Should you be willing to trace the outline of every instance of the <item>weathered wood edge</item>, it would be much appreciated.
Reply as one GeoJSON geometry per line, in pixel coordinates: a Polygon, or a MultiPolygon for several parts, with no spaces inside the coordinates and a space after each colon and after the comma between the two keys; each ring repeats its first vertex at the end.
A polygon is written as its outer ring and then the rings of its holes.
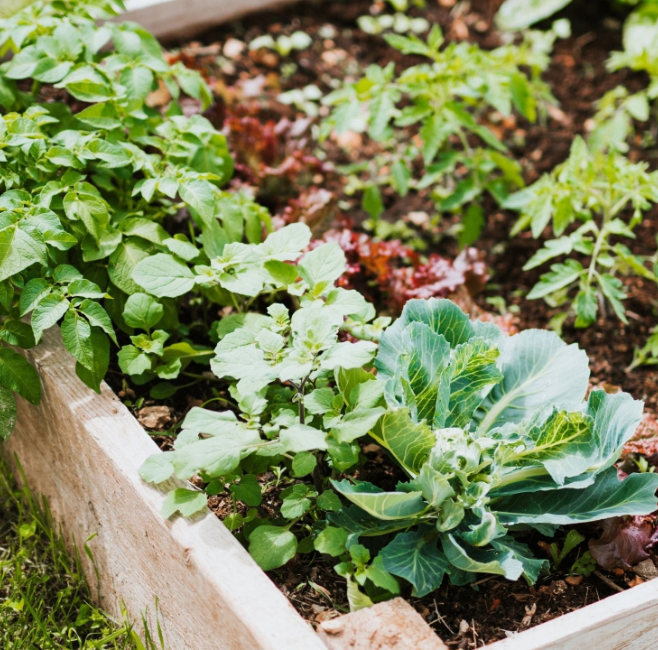
{"type": "MultiPolygon", "coordinates": [[[[62,527],[67,542],[81,546],[92,534],[97,536],[89,543],[100,578],[98,600],[105,609],[117,615],[123,603],[137,622],[142,612],[147,612],[150,625],[155,629],[154,609],[157,598],[161,623],[169,650],[318,650],[325,645],[222,523],[209,512],[191,521],[179,517],[170,523],[159,514],[166,492],[143,483],[136,470],[158,448],[105,383],[99,396],[84,386],[75,374],[72,358],[61,345],[59,330],[48,331],[42,343],[26,354],[38,369],[42,381],[43,399],[39,408],[19,399],[18,426],[2,449],[11,458],[16,453],[32,491],[46,496],[55,519],[62,527]]],[[[94,586],[94,568],[83,553],[86,574],[94,586]]]]}
{"type": "Polygon", "coordinates": [[[259,10],[270,9],[297,1],[297,0],[127,0],[128,11],[118,19],[137,22],[150,31],[158,38],[163,40],[187,37],[227,21],[236,19],[259,10]]]}

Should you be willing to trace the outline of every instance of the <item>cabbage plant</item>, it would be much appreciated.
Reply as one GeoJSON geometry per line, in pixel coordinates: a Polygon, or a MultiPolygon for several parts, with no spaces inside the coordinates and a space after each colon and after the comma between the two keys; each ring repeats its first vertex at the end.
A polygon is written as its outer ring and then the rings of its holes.
{"type": "MultiPolygon", "coordinates": [[[[548,560],[538,559],[520,539],[530,528],[551,535],[557,526],[595,521],[619,515],[643,515],[655,510],[658,479],[654,474],[633,474],[621,482],[614,467],[623,446],[640,422],[643,405],[626,394],[592,391],[587,398],[589,372],[587,355],[575,345],[567,345],[552,331],[528,330],[506,339],[492,323],[473,322],[450,300],[409,301],[399,319],[383,334],[375,363],[379,381],[384,381],[387,410],[371,434],[408,476],[389,493],[367,482],[344,480],[333,482],[334,488],[352,504],[328,517],[332,527],[346,530],[345,549],[349,551],[367,538],[395,533],[378,554],[377,566],[412,583],[414,596],[422,596],[439,587],[446,576],[456,585],[470,583],[480,573],[497,574],[513,580],[523,577],[532,585],[548,560]]],[[[338,567],[350,579],[353,597],[355,581],[372,588],[352,558],[338,567]]]]}

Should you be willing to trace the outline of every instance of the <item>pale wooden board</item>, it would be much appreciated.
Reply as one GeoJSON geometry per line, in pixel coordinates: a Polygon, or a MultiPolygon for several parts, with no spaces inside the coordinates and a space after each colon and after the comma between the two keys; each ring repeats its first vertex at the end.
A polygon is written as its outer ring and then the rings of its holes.
{"type": "MultiPolygon", "coordinates": [[[[84,386],[75,375],[72,357],[61,347],[59,329],[48,331],[42,344],[27,353],[39,370],[43,389],[42,405],[37,408],[19,399],[18,426],[2,450],[18,456],[32,490],[47,497],[54,516],[69,541],[74,539],[79,548],[93,533],[97,535],[90,543],[100,575],[100,602],[110,613],[119,614],[122,601],[138,623],[140,614],[148,609],[152,625],[155,600],[157,596],[168,650],[318,650],[325,646],[227,529],[210,512],[191,521],[180,518],[168,523],[159,513],[166,493],[144,483],[136,473],[141,463],[158,448],[106,384],[99,396],[84,386]]],[[[82,553],[92,588],[96,583],[91,566],[82,553]]]]}
{"type": "Polygon", "coordinates": [[[656,650],[658,646],[658,579],[638,586],[538,626],[502,641],[486,646],[491,650],[656,650]]]}
{"type": "Polygon", "coordinates": [[[186,37],[227,21],[239,18],[248,13],[292,3],[297,0],[126,0],[128,12],[119,18],[119,20],[130,20],[138,23],[150,31],[159,39],[176,39],[186,37]]]}
{"type": "Polygon", "coordinates": [[[396,598],[323,623],[319,627],[318,633],[330,650],[448,650],[445,645],[411,605],[401,598],[396,598]]]}

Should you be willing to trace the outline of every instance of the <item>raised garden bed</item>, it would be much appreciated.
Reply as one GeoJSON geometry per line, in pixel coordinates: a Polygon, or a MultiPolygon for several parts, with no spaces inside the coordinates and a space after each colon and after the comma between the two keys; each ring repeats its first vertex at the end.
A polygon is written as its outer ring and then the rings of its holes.
{"type": "MultiPolygon", "coordinates": [[[[136,471],[156,449],[153,441],[105,384],[100,397],[83,387],[76,376],[70,356],[62,349],[58,334],[50,332],[42,344],[27,354],[41,372],[44,397],[41,408],[19,403],[18,426],[4,449],[20,458],[31,486],[48,497],[55,516],[78,546],[93,534],[91,545],[100,580],[98,599],[115,612],[123,601],[135,617],[146,611],[149,622],[156,624],[156,605],[167,643],[171,648],[321,648],[325,644],[331,648],[428,648],[444,647],[434,632],[404,601],[397,600],[320,623],[318,637],[214,515],[207,514],[188,520],[163,521],[160,511],[166,492],[146,486],[136,471]]],[[[658,585],[652,581],[489,646],[499,648],[575,648],[587,640],[605,648],[649,648],[654,646],[652,613],[658,605],[658,585]]],[[[197,16],[202,12],[204,26],[262,6],[266,3],[197,3],[169,2],[136,9],[128,18],[140,21],[164,38],[184,36],[202,24],[197,16]]],[[[534,318],[526,313],[521,320],[526,327],[534,318]]],[[[90,577],[95,570],[86,559],[90,577]]],[[[537,324],[545,325],[544,312],[537,324]]],[[[169,490],[173,483],[160,486],[169,490]]]]}
{"type": "MultiPolygon", "coordinates": [[[[159,617],[168,649],[313,650],[327,646],[333,650],[436,650],[444,646],[428,625],[402,600],[395,601],[397,608],[385,603],[323,623],[320,636],[305,622],[224,525],[210,512],[191,521],[180,517],[169,523],[159,514],[166,494],[144,483],[136,470],[158,447],[106,384],[100,397],[81,384],[75,374],[71,358],[62,346],[56,330],[28,355],[39,370],[44,392],[43,404],[38,408],[20,399],[18,426],[1,451],[20,460],[31,489],[45,496],[70,543],[81,546],[89,537],[94,563],[82,556],[92,586],[98,584],[97,601],[107,610],[118,614],[123,602],[138,623],[143,612],[154,630],[159,617]]],[[[584,644],[595,644],[596,650],[652,650],[658,641],[654,620],[658,611],[658,582],[651,581],[488,646],[497,650],[580,650],[584,644]]]]}

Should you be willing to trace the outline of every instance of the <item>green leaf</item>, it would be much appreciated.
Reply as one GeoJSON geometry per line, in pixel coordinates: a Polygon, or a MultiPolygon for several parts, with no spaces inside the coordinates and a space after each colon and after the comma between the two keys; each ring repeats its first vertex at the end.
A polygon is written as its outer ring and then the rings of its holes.
{"type": "Polygon", "coordinates": [[[10,436],[14,429],[17,417],[17,409],[15,400],[11,390],[0,385],[0,442],[4,441],[10,436]]]}
{"type": "Polygon", "coordinates": [[[148,331],[156,325],[162,318],[164,314],[164,307],[152,297],[147,294],[141,293],[136,293],[128,297],[123,312],[123,316],[127,325],[134,328],[142,329],[148,331]]]}
{"type": "Polygon", "coordinates": [[[296,454],[292,462],[292,470],[294,476],[300,478],[311,474],[317,466],[317,460],[313,454],[309,452],[301,452],[296,454]]]}
{"type": "Polygon", "coordinates": [[[420,492],[385,492],[379,488],[367,482],[350,483],[347,479],[339,482],[332,480],[333,488],[367,513],[380,519],[387,520],[404,519],[420,515],[426,510],[427,505],[424,501],[420,492]]]}
{"type": "Polygon", "coordinates": [[[207,507],[207,495],[203,492],[195,491],[182,488],[178,488],[169,492],[163,503],[161,511],[163,517],[167,519],[177,512],[180,512],[184,517],[189,517],[203,510],[207,507]]]}
{"type": "Polygon", "coordinates": [[[574,260],[568,260],[563,264],[555,264],[551,265],[551,271],[542,275],[539,281],[530,292],[527,297],[530,300],[541,298],[565,288],[578,280],[583,272],[583,268],[581,264],[574,260]]]}
{"type": "Polygon", "coordinates": [[[314,541],[314,548],[319,552],[330,555],[332,557],[337,557],[345,553],[345,546],[347,542],[347,531],[341,528],[327,526],[324,530],[320,532],[314,541]]]}
{"type": "Polygon", "coordinates": [[[500,29],[507,30],[520,30],[525,29],[531,25],[551,16],[569,4],[572,0],[506,0],[500,8],[496,16],[496,23],[500,29]]]}
{"type": "Polygon", "coordinates": [[[177,260],[173,256],[165,254],[157,254],[145,258],[136,265],[132,273],[132,279],[149,293],[157,297],[177,297],[190,291],[195,286],[195,277],[188,267],[177,260]]]}
{"type": "Polygon", "coordinates": [[[234,434],[226,434],[196,441],[176,449],[174,453],[173,464],[178,478],[187,479],[200,471],[204,472],[211,477],[223,476],[233,471],[238,467],[242,451],[246,442],[239,436],[234,434]]]}
{"type": "Polygon", "coordinates": [[[287,451],[298,452],[327,448],[326,435],[324,431],[307,425],[297,424],[282,430],[280,434],[280,441],[287,451]]]}
{"type": "Polygon", "coordinates": [[[0,282],[22,271],[35,263],[47,264],[46,247],[24,231],[17,225],[12,225],[0,231],[0,282]]]}
{"type": "Polygon", "coordinates": [[[618,480],[616,468],[612,467],[599,475],[592,486],[582,489],[569,489],[549,490],[533,493],[530,499],[527,494],[519,494],[494,500],[491,505],[501,522],[507,525],[526,524],[548,524],[565,525],[583,522],[597,521],[610,517],[632,515],[646,515],[655,510],[658,504],[655,493],[658,488],[658,475],[647,473],[632,474],[622,481],[618,480]]]}
{"type": "Polygon", "coordinates": [[[148,457],[138,470],[140,477],[144,480],[151,483],[160,483],[169,479],[175,471],[171,459],[171,454],[159,452],[148,457]]]}
{"type": "Polygon", "coordinates": [[[599,285],[603,293],[612,306],[619,320],[626,324],[628,323],[625,313],[625,308],[621,301],[627,297],[622,284],[621,280],[608,274],[600,274],[598,278],[599,285]]]}
{"type": "Polygon", "coordinates": [[[41,387],[39,377],[34,367],[20,354],[9,348],[4,347],[0,347],[0,386],[17,393],[31,403],[35,405],[39,405],[41,398],[41,387]]]}
{"type": "Polygon", "coordinates": [[[8,344],[26,349],[30,349],[36,345],[33,331],[30,325],[24,321],[13,319],[7,319],[2,325],[2,329],[0,329],[0,338],[8,343],[8,344]]]}
{"type": "Polygon", "coordinates": [[[380,340],[380,345],[375,365],[381,378],[388,378],[394,376],[399,352],[402,347],[402,339],[404,331],[411,322],[419,322],[427,324],[434,333],[443,335],[452,348],[464,343],[476,336],[480,336],[488,340],[495,340],[500,336],[500,332],[496,326],[489,323],[472,323],[469,318],[456,304],[449,300],[432,298],[428,300],[411,300],[407,302],[400,317],[389,327],[385,331],[380,340]]]}
{"type": "Polygon", "coordinates": [[[256,476],[252,474],[247,474],[240,478],[239,483],[231,485],[230,491],[238,500],[242,501],[247,505],[253,507],[258,507],[262,501],[262,491],[256,476]]]}
{"type": "Polygon", "coordinates": [[[540,410],[547,403],[568,411],[577,410],[587,392],[589,377],[588,359],[586,353],[574,344],[567,346],[556,333],[539,330],[527,330],[505,340],[501,347],[501,354],[497,362],[504,379],[492,388],[482,405],[482,413],[477,415],[482,433],[509,422],[518,422],[540,410]]]}
{"type": "Polygon", "coordinates": [[[386,571],[403,578],[413,585],[412,596],[417,597],[422,597],[439,588],[448,569],[448,563],[444,555],[437,547],[436,534],[427,526],[414,531],[400,534],[379,553],[386,571]]]}
{"type": "Polygon", "coordinates": [[[485,573],[504,576],[510,580],[517,580],[522,574],[524,570],[523,563],[516,558],[516,554],[509,550],[481,549],[458,543],[453,535],[447,534],[442,537],[442,546],[446,557],[450,564],[462,571],[474,573],[485,573]]]}
{"type": "Polygon", "coordinates": [[[294,534],[285,528],[274,526],[263,525],[256,528],[249,537],[249,552],[260,567],[265,571],[273,570],[284,565],[295,556],[297,549],[297,540],[294,534]]]}
{"type": "Polygon", "coordinates": [[[333,242],[318,247],[305,255],[298,265],[299,273],[312,289],[320,283],[324,287],[330,286],[345,272],[346,262],[345,254],[337,243],[333,242]]]}
{"type": "Polygon", "coordinates": [[[362,200],[362,208],[373,220],[377,220],[384,211],[383,199],[379,187],[375,184],[370,184],[365,189],[362,200]]]}
{"type": "Polygon", "coordinates": [[[31,322],[35,337],[37,344],[41,339],[43,332],[53,326],[65,315],[69,308],[69,300],[62,296],[57,294],[50,294],[41,299],[35,308],[32,315],[31,322]]]}
{"type": "Polygon", "coordinates": [[[68,311],[62,323],[61,328],[62,339],[65,347],[70,354],[75,358],[78,363],[87,368],[93,368],[93,349],[91,341],[91,326],[85,319],[78,315],[74,309],[68,311]]]}
{"type": "Polygon", "coordinates": [[[107,373],[109,366],[109,339],[100,331],[96,328],[92,328],[91,335],[91,347],[93,351],[92,363],[90,367],[86,367],[79,363],[76,363],[76,373],[82,382],[97,393],[101,393],[101,382],[107,373]]]}
{"type": "Polygon", "coordinates": [[[86,299],[77,307],[85,316],[92,326],[97,327],[103,331],[112,339],[114,343],[118,345],[111,319],[103,307],[98,303],[90,299],[86,299]]]}
{"type": "Polygon", "coordinates": [[[407,409],[398,409],[385,414],[376,428],[372,431],[371,436],[383,447],[388,450],[407,472],[414,474],[418,473],[428,457],[436,441],[431,429],[427,424],[413,422],[407,409]]]}
{"type": "Polygon", "coordinates": [[[148,258],[152,250],[152,246],[147,242],[137,238],[124,238],[117,246],[110,256],[108,267],[108,274],[113,284],[126,294],[130,295],[134,293],[140,292],[140,286],[133,281],[132,276],[134,270],[137,264],[142,260],[148,258]]]}
{"type": "Polygon", "coordinates": [[[427,422],[440,427],[446,415],[449,384],[449,375],[444,373],[450,362],[450,345],[443,335],[433,332],[429,326],[421,322],[413,322],[406,327],[402,335],[398,351],[399,355],[395,375],[386,382],[386,399],[390,407],[407,407],[414,422],[427,422]]]}
{"type": "Polygon", "coordinates": [[[334,437],[341,443],[350,443],[360,437],[364,436],[373,429],[383,414],[386,412],[384,408],[379,407],[368,409],[356,410],[346,414],[338,423],[332,425],[331,432],[334,437]]]}
{"type": "Polygon", "coordinates": [[[217,195],[212,186],[208,181],[197,179],[181,183],[179,191],[181,197],[186,204],[196,212],[206,225],[214,218],[217,195]]]}

